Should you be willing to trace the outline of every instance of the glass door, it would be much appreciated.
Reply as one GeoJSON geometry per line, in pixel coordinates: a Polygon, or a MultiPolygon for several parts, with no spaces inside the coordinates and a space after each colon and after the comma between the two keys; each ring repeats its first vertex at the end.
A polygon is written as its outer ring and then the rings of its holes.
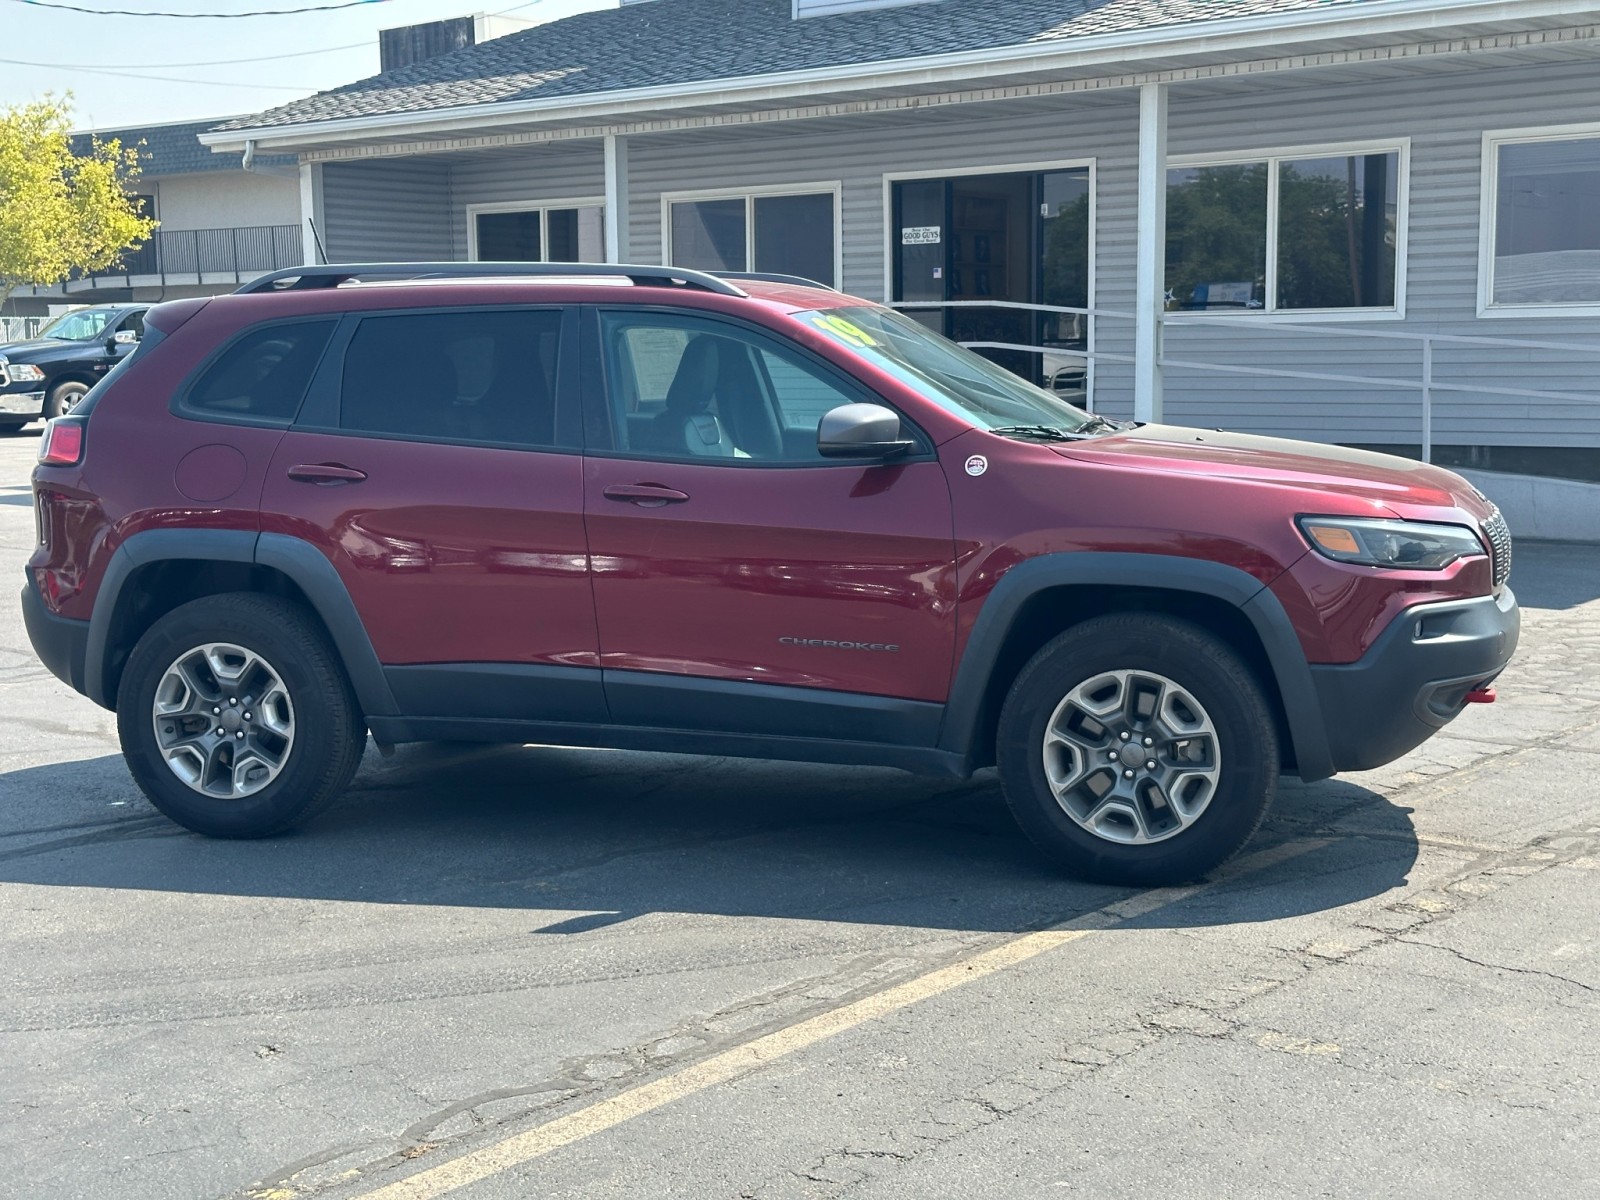
{"type": "MultiPolygon", "coordinates": [[[[1039,176],[1039,254],[1038,304],[1077,308],[1089,308],[1090,182],[1087,167],[1044,173],[1039,176]]],[[[1041,384],[1075,405],[1088,407],[1093,368],[1083,354],[1090,349],[1090,319],[1082,315],[1041,313],[1038,322],[1038,344],[1046,350],[1041,357],[1041,384]]]]}
{"type": "Polygon", "coordinates": [[[1090,375],[1083,354],[1089,347],[1089,321],[1081,315],[1041,313],[1009,304],[1087,307],[1089,285],[1090,205],[1089,169],[1077,168],[1056,171],[968,176],[899,182],[893,186],[893,296],[909,315],[958,342],[975,343],[979,353],[1080,405],[1088,401],[1090,375]],[[950,302],[950,307],[916,308],[916,302],[950,302]]]}

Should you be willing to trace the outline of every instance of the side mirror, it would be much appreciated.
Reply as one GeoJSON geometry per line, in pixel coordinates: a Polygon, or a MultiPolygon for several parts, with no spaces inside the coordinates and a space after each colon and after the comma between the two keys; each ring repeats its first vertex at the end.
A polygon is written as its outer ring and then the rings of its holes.
{"type": "Polygon", "coordinates": [[[123,345],[136,344],[140,339],[138,333],[132,330],[122,330],[117,332],[112,336],[111,341],[112,345],[123,345]]]}
{"type": "Polygon", "coordinates": [[[817,449],[823,457],[838,458],[883,459],[905,453],[914,447],[914,441],[901,438],[900,419],[896,413],[880,404],[854,403],[840,406],[828,411],[818,423],[817,449]]]}

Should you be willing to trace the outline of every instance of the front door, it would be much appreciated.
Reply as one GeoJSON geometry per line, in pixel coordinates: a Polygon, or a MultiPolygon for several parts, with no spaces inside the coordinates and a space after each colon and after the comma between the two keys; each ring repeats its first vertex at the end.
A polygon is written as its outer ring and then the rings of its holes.
{"type": "Polygon", "coordinates": [[[1049,309],[1089,307],[1090,175],[1087,167],[1041,172],[1007,173],[902,181],[894,184],[894,300],[905,303],[932,302],[936,307],[907,309],[909,315],[1030,380],[1046,385],[1076,404],[1087,402],[1087,318],[1080,314],[1053,312],[1049,309]]]}
{"type": "Polygon", "coordinates": [[[582,471],[571,363],[563,362],[564,325],[577,317],[558,308],[503,308],[371,314],[348,317],[301,413],[275,453],[263,497],[263,531],[292,534],[318,547],[334,566],[353,600],[403,710],[409,714],[603,720],[595,626],[582,515],[582,471]],[[573,407],[571,431],[560,426],[558,398],[566,393],[573,407]]]}
{"type": "Polygon", "coordinates": [[[933,725],[950,683],[955,611],[951,502],[941,468],[928,450],[892,464],[869,465],[822,459],[814,444],[819,417],[836,405],[874,399],[829,365],[762,331],[732,321],[617,307],[593,314],[605,385],[586,396],[590,417],[584,488],[606,690],[614,719],[622,722],[859,740],[932,740],[933,725]]]}

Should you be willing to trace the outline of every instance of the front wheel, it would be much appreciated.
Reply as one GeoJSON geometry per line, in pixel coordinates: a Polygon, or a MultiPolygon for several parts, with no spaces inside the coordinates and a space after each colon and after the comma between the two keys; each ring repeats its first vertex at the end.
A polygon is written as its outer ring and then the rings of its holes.
{"type": "Polygon", "coordinates": [[[156,621],[135,646],[120,681],[117,706],[119,736],[131,774],[152,805],[179,824],[212,837],[251,838],[277,833],[308,818],[339,795],[353,776],[364,748],[365,730],[353,691],[326,636],[302,608],[278,598],[246,593],[208,596],[180,606],[156,621]]]}
{"type": "Polygon", "coordinates": [[[1229,646],[1193,624],[1152,613],[1099,617],[1070,629],[1043,647],[1018,675],[1003,705],[998,728],[997,755],[1007,801],[1022,828],[1047,855],[1079,877],[1112,884],[1165,886],[1197,879],[1235,855],[1260,825],[1275,793],[1279,766],[1277,731],[1272,712],[1252,671],[1229,646]]]}

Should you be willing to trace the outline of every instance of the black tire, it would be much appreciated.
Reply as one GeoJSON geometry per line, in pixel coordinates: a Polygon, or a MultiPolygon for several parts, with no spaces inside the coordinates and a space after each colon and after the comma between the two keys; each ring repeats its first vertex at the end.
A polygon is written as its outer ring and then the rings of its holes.
{"type": "MultiPolygon", "coordinates": [[[[1193,624],[1154,614],[1124,614],[1091,619],[1056,637],[1039,651],[1018,675],[1002,707],[997,734],[997,757],[1007,802],[1026,835],[1052,860],[1080,878],[1119,885],[1168,886],[1201,878],[1236,854],[1257,830],[1275,795],[1280,766],[1277,727],[1259,681],[1232,648],[1193,624]],[[1157,748],[1142,751],[1139,720],[1107,715],[1105,727],[1071,707],[1064,709],[1074,740],[1088,742],[1103,735],[1107,762],[1096,764],[1096,779],[1063,788],[1067,798],[1059,801],[1044,766],[1046,728],[1073,690],[1115,672],[1148,672],[1173,683],[1199,706],[1215,735],[1210,750],[1204,750],[1205,733],[1181,743],[1163,738],[1159,726],[1150,731],[1157,748]],[[1109,762],[1110,755],[1131,744],[1140,760],[1146,753],[1216,755],[1209,798],[1183,828],[1173,806],[1151,803],[1138,822],[1111,809],[1098,822],[1119,834],[1161,838],[1131,844],[1094,832],[1067,810],[1070,803],[1092,822],[1097,789],[1120,785],[1116,777],[1132,771],[1130,790],[1143,786],[1144,762],[1109,762]],[[1128,742],[1111,726],[1125,727],[1134,734],[1128,742]]],[[[1099,754],[1070,748],[1059,751],[1068,783],[1099,754]]],[[[1172,757],[1148,773],[1164,785],[1172,757]]],[[[1130,674],[1123,693],[1132,698],[1138,687],[1130,674]]],[[[1161,795],[1156,791],[1137,791],[1137,796],[1161,795]]],[[[1105,695],[1116,695],[1108,682],[1105,695]]]]}
{"type": "Polygon", "coordinates": [[[43,414],[45,419],[53,419],[64,415],[72,410],[80,402],[90,389],[90,385],[79,381],[69,380],[58,383],[49,391],[44,405],[43,414]]]}
{"type": "Polygon", "coordinates": [[[204,597],[178,607],[154,623],[135,646],[121,678],[117,701],[118,730],[125,758],[136,783],[156,808],[187,829],[216,838],[257,838],[278,833],[313,816],[345,791],[360,762],[367,738],[362,715],[350,683],[328,638],[301,606],[273,597],[244,592],[204,597]],[[221,797],[205,794],[179,778],[161,753],[154,717],[157,690],[169,668],[186,652],[211,643],[230,643],[260,656],[277,673],[293,705],[293,737],[275,779],[245,796],[221,797]]]}
{"type": "Polygon", "coordinates": [[[17,420],[8,420],[0,420],[0,436],[8,436],[19,432],[29,423],[29,419],[17,420]]]}

